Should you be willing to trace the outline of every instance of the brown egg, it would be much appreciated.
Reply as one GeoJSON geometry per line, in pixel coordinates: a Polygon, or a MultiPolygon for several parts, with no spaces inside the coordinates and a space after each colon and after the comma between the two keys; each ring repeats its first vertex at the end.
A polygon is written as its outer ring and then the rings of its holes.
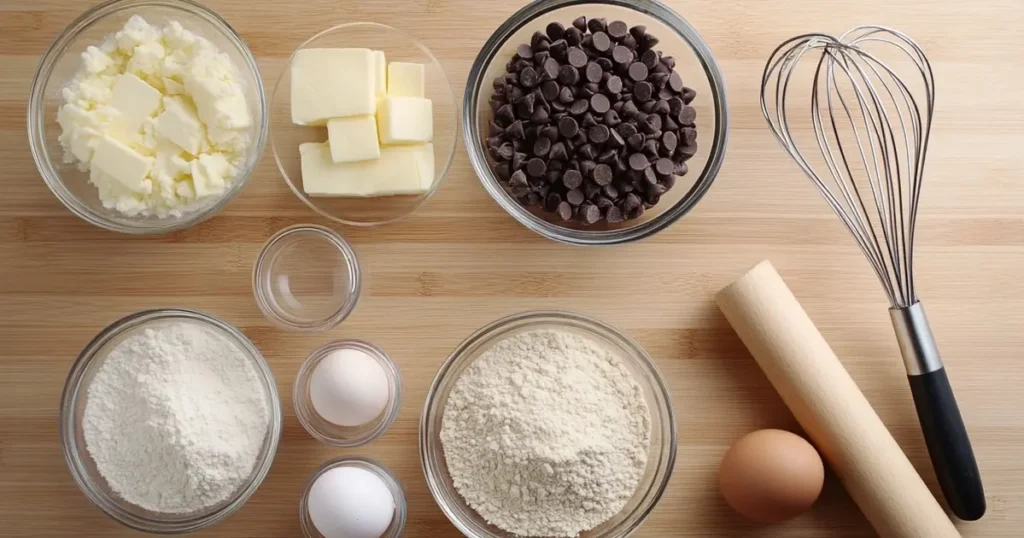
{"type": "Polygon", "coordinates": [[[821,492],[824,478],[824,466],[821,458],[813,446],[801,437],[790,432],[772,429],[766,429],[749,433],[734,443],[722,460],[719,475],[720,490],[727,503],[740,514],[751,520],[764,523],[773,523],[793,518],[810,508],[821,492]]]}

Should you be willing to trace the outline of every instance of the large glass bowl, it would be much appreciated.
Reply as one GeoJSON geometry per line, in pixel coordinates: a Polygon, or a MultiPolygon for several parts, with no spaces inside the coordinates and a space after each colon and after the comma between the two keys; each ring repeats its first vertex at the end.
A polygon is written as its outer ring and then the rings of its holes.
{"type": "Polygon", "coordinates": [[[139,531],[162,534],[177,534],[193,532],[210,527],[224,520],[241,508],[257,489],[268,474],[282,433],[282,411],[274,378],[266,361],[252,343],[237,329],[214,317],[195,311],[180,309],[161,309],[138,312],[116,321],[99,333],[83,350],[72,366],[63,391],[60,412],[61,443],[65,459],[75,483],[92,502],[114,520],[139,531]],[[87,449],[83,428],[83,419],[88,398],[89,386],[111,350],[127,336],[157,325],[174,321],[198,324],[220,335],[233,343],[248,356],[262,383],[270,413],[267,433],[251,474],[230,497],[219,503],[195,513],[173,514],[152,512],[129,503],[115,494],[99,472],[87,449]]]}
{"type": "Polygon", "coordinates": [[[312,127],[293,124],[291,120],[291,64],[294,53],[284,67],[273,91],[270,116],[271,125],[270,134],[273,154],[284,180],[299,199],[319,214],[342,224],[358,226],[371,226],[389,223],[407,216],[423,205],[437,191],[449,170],[458,140],[458,110],[453,90],[442,65],[426,46],[403,31],[386,25],[369,22],[353,22],[339,25],[320,32],[298,46],[295,52],[308,48],[366,48],[384,51],[388,64],[393,61],[419,63],[425,65],[425,97],[433,102],[433,118],[434,180],[430,188],[418,195],[371,197],[311,197],[303,190],[299,145],[308,142],[327,142],[327,127],[312,127]]]}
{"type": "Polygon", "coordinates": [[[28,133],[31,152],[41,176],[55,196],[72,212],[92,224],[112,231],[134,234],[159,234],[189,227],[214,215],[244,188],[258,162],[266,142],[267,124],[265,98],[261,77],[255,59],[241,37],[216,13],[190,0],[113,0],[92,7],[65,28],[42,57],[32,84],[28,108],[28,133]],[[88,181],[88,173],[80,171],[75,165],[63,162],[64,151],[58,139],[62,131],[57,121],[57,110],[63,103],[62,92],[82,65],[81,53],[90,45],[99,45],[108,35],[118,32],[133,15],[139,15],[151,24],[160,25],[177,20],[187,29],[207,39],[228,56],[238,72],[253,121],[248,135],[251,142],[239,174],[229,189],[220,197],[180,217],[130,217],[104,207],[99,198],[97,188],[88,181]]]}
{"type": "Polygon", "coordinates": [[[463,120],[465,144],[472,164],[484,187],[503,209],[530,230],[560,242],[584,245],[606,245],[623,243],[645,238],[669,226],[688,212],[699,202],[717,176],[723,162],[728,130],[728,118],[724,77],[708,46],[693,27],[677,13],[657,0],[540,0],[529,4],[514,14],[494,32],[484,45],[472,66],[465,91],[463,120]],[[698,151],[688,162],[689,173],[677,179],[676,184],[662,196],[660,202],[637,219],[611,225],[603,221],[588,227],[576,222],[566,222],[539,209],[528,209],[519,203],[498,180],[491,167],[493,161],[488,153],[485,141],[493,114],[489,103],[495,77],[505,73],[506,65],[520,44],[529,42],[534,31],[543,31],[550,22],[561,22],[567,29],[578,16],[624,21],[628,26],[645,25],[648,32],[661,40],[656,48],[676,60],[676,70],[682,77],[685,85],[697,91],[696,99],[690,104],[697,109],[698,151]]]}
{"type": "Polygon", "coordinates": [[[677,447],[677,430],[670,394],[657,367],[649,355],[635,342],[619,330],[598,320],[576,313],[552,311],[533,311],[513,315],[496,321],[475,332],[455,349],[439,370],[428,393],[421,417],[419,439],[421,461],[431,494],[448,519],[468,538],[517,538],[489,524],[468,505],[456,490],[449,473],[440,436],[443,414],[449,396],[456,382],[469,365],[497,342],[519,333],[541,329],[554,329],[571,332],[598,342],[617,353],[642,389],[651,414],[651,436],[646,470],[633,496],[618,514],[597,528],[581,533],[579,538],[624,538],[636,530],[650,514],[662,496],[672,473],[677,447]]]}

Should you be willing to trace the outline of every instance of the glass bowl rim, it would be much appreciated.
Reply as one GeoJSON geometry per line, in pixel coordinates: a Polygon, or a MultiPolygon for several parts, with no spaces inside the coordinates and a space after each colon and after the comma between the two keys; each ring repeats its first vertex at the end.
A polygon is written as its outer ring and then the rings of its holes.
{"type": "Polygon", "coordinates": [[[297,224],[283,228],[275,233],[262,246],[253,266],[252,277],[253,292],[257,305],[266,318],[278,326],[287,330],[312,333],[323,332],[335,327],[351,314],[357,306],[361,294],[362,272],[357,255],[354,250],[341,234],[325,226],[314,224],[297,224]],[[261,277],[269,268],[265,267],[267,254],[274,245],[298,233],[309,233],[319,236],[336,247],[346,261],[349,283],[348,296],[332,314],[318,321],[305,324],[296,324],[279,315],[271,306],[272,302],[268,298],[269,293],[263,286],[261,277]]]}
{"type": "Polygon", "coordinates": [[[283,413],[275,378],[265,358],[248,338],[237,328],[212,315],[186,308],[158,308],[135,312],[110,323],[88,342],[72,364],[62,392],[59,415],[61,445],[64,458],[74,482],[81,492],[108,517],[131,529],[154,534],[182,534],[205,529],[222,522],[241,508],[256,491],[268,475],[276,455],[283,428],[283,413]],[[79,455],[81,451],[75,437],[75,409],[79,398],[88,396],[81,385],[85,375],[102,348],[119,335],[152,322],[167,319],[185,319],[211,328],[240,347],[249,357],[267,391],[269,414],[267,437],[263,446],[266,451],[264,458],[255,464],[252,474],[231,500],[214,512],[178,522],[156,521],[130,513],[96,488],[79,455]]]}
{"type": "Polygon", "coordinates": [[[262,76],[255,58],[243,38],[226,20],[213,10],[192,0],[107,0],[88,9],[63,28],[40,58],[31,84],[27,109],[27,129],[30,151],[37,170],[50,191],[70,212],[92,225],[111,231],[133,235],[159,235],[191,227],[214,216],[241,192],[258,167],[267,141],[269,122],[267,101],[262,76]],[[46,147],[45,90],[56,66],[65,54],[70,43],[85,30],[106,17],[122,12],[149,7],[175,9],[198,17],[214,27],[237,48],[245,64],[238,67],[241,71],[251,73],[255,83],[257,118],[259,125],[256,139],[247,153],[244,170],[225,194],[205,207],[198,209],[164,225],[141,227],[116,221],[86,207],[64,185],[60,175],[53,165],[54,161],[46,147]]]}
{"type": "MultiPolygon", "coordinates": [[[[451,148],[447,148],[443,167],[428,191],[420,195],[417,203],[410,209],[388,219],[370,222],[349,220],[322,209],[312,202],[285,170],[274,133],[270,135],[271,152],[279,173],[292,192],[307,206],[321,216],[344,225],[368,228],[393,223],[412,215],[425,205],[439,189],[450,171],[458,148],[459,132],[459,107],[455,91],[445,67],[423,42],[411,34],[401,29],[386,24],[368,21],[353,21],[335,25],[318,32],[301,43],[292,51],[284,65],[271,93],[270,100],[270,110],[274,110],[281,89],[282,76],[290,67],[297,52],[306,48],[317,39],[344,29],[354,27],[375,27],[399,34],[412,43],[417,50],[428,58],[440,71],[452,100],[453,128],[451,148]]],[[[273,122],[272,112],[269,121],[273,122]]],[[[289,88],[289,102],[291,97],[289,88]]]]}
{"type": "MultiPolygon", "coordinates": [[[[659,415],[663,415],[662,430],[668,430],[668,440],[663,442],[663,476],[660,481],[653,482],[648,490],[648,501],[634,507],[636,520],[620,537],[624,537],[634,532],[649,516],[664,495],[673,473],[678,447],[678,429],[671,393],[656,363],[643,347],[625,332],[595,317],[569,310],[527,310],[499,318],[476,330],[459,344],[443,362],[433,379],[426,395],[420,418],[418,437],[418,446],[422,471],[432,498],[447,518],[457,529],[468,537],[478,536],[464,524],[462,518],[451,507],[439,483],[440,479],[432,468],[438,463],[430,455],[428,436],[432,419],[439,413],[443,415],[443,409],[435,409],[441,386],[455,365],[465,360],[467,350],[488,341],[514,324],[546,321],[558,324],[565,324],[595,334],[607,333],[618,340],[625,348],[629,356],[626,360],[637,365],[650,376],[649,389],[661,397],[662,406],[652,401],[659,415]]],[[[643,387],[644,382],[636,380],[643,387]]]]}
{"type": "Polygon", "coordinates": [[[621,244],[646,238],[670,226],[694,208],[707,192],[721,170],[727,147],[729,127],[729,116],[724,75],[708,45],[693,26],[675,11],[658,0],[538,0],[525,6],[513,14],[491,34],[476,57],[470,70],[463,100],[463,136],[470,162],[480,182],[488,193],[505,211],[526,228],[549,239],[562,243],[587,246],[621,244]],[[683,198],[664,212],[645,222],[629,228],[600,231],[579,230],[560,226],[542,219],[523,207],[505,191],[490,169],[476,118],[483,91],[488,86],[482,78],[498,52],[507,40],[533,20],[548,13],[564,8],[587,4],[602,4],[628,9],[656,19],[685,41],[701,64],[710,86],[716,119],[710,154],[700,175],[683,198]]]}
{"type": "Polygon", "coordinates": [[[383,435],[393,424],[400,412],[402,385],[401,374],[396,362],[381,348],[369,342],[358,339],[341,339],[331,341],[312,351],[303,361],[300,366],[293,385],[293,407],[298,420],[306,432],[319,441],[331,446],[346,448],[358,447],[369,443],[383,435]],[[314,363],[318,365],[329,353],[341,349],[356,349],[367,353],[380,363],[384,369],[391,386],[392,393],[387,406],[374,427],[366,432],[350,439],[341,439],[327,435],[311,425],[306,411],[301,411],[298,402],[308,399],[301,397],[309,393],[303,388],[309,385],[307,381],[314,371],[314,363]]]}
{"type": "Polygon", "coordinates": [[[401,536],[407,522],[408,508],[405,489],[395,473],[375,459],[364,456],[349,455],[333,458],[320,465],[307,482],[299,502],[299,515],[303,536],[309,537],[313,536],[306,527],[305,515],[308,511],[308,496],[313,484],[322,474],[331,469],[343,466],[355,466],[359,468],[372,468],[374,474],[378,475],[395,498],[395,515],[393,521],[397,523],[391,533],[384,534],[381,538],[388,538],[401,536]]]}

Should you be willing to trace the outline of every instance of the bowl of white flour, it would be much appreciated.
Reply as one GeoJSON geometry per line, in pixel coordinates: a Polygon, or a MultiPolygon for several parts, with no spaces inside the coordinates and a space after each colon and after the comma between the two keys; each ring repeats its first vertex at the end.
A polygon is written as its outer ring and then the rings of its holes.
{"type": "Polygon", "coordinates": [[[652,358],[635,342],[615,328],[579,313],[546,311],[521,313],[496,321],[474,333],[450,355],[435,378],[421,417],[419,443],[422,463],[430,491],[443,512],[462,533],[471,538],[554,537],[607,538],[628,536],[643,523],[663,494],[675,461],[677,433],[669,391],[652,358]]]}
{"type": "Polygon", "coordinates": [[[225,520],[245,503],[267,476],[281,436],[282,413],[275,381],[267,363],[250,341],[237,329],[212,316],[182,308],[143,311],[118,320],[102,331],[85,347],[71,368],[62,396],[60,421],[63,451],[74,481],[88,498],[111,518],[136,530],[165,534],[194,532],[225,520]]]}

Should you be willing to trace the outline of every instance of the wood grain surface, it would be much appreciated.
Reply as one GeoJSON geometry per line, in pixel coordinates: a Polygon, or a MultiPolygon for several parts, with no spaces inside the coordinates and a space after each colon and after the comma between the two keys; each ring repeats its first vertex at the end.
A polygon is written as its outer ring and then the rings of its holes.
{"type": "MultiPolygon", "coordinates": [[[[432,375],[450,351],[478,326],[509,313],[536,308],[574,308],[624,328],[655,357],[672,390],[679,423],[679,453],[671,486],[637,537],[866,537],[874,532],[832,476],[814,510],[784,525],[760,526],[743,522],[720,501],[714,481],[719,459],[732,441],[754,428],[798,426],[713,303],[713,293],[761,259],[770,258],[933,491],[937,492],[881,292],[871,272],[839,223],[768,133],[758,109],[758,85],[763,61],[775,45],[791,35],[816,30],[838,32],[860,22],[894,25],[918,39],[932,59],[939,87],[936,118],[919,227],[917,278],[985,478],[990,511],[980,522],[957,524],[965,537],[1019,537],[1024,527],[1024,392],[1024,330],[1024,150],[1024,79],[1017,64],[1024,53],[1024,7],[1019,0],[863,0],[852,2],[826,0],[669,0],[706,38],[726,73],[733,121],[725,167],[704,201],[689,216],[647,242],[608,249],[571,248],[534,236],[503,213],[481,188],[460,145],[452,171],[436,197],[412,218],[378,229],[343,229],[364,263],[366,279],[359,307],[350,319],[325,335],[303,336],[276,330],[260,315],[249,290],[251,264],[265,238],[287,224],[321,221],[286,188],[268,154],[247,189],[217,217],[189,230],[161,237],[133,238],[102,231],[72,216],[43,185],[30,157],[25,134],[25,102],[38,58],[59,31],[91,3],[77,0],[0,0],[0,535],[23,537],[136,537],[106,517],[76,489],[66,468],[58,442],[58,401],[72,359],[95,333],[120,316],[149,307],[180,306],[208,311],[242,328],[270,360],[288,411],[277,461],[265,484],[239,513],[201,537],[298,537],[297,501],[310,474],[325,460],[345,453],[370,455],[394,469],[408,490],[408,538],[458,536],[428,494],[417,455],[417,421],[432,375]],[[327,340],[343,337],[369,339],[393,354],[403,371],[406,389],[400,417],[383,439],[352,452],[327,448],[306,435],[290,410],[292,380],[304,355],[327,340]]],[[[330,24],[365,19],[391,24],[417,35],[441,58],[459,93],[481,43],[522,3],[479,0],[266,2],[210,0],[254,49],[269,88],[295,45],[330,24]]]]}

